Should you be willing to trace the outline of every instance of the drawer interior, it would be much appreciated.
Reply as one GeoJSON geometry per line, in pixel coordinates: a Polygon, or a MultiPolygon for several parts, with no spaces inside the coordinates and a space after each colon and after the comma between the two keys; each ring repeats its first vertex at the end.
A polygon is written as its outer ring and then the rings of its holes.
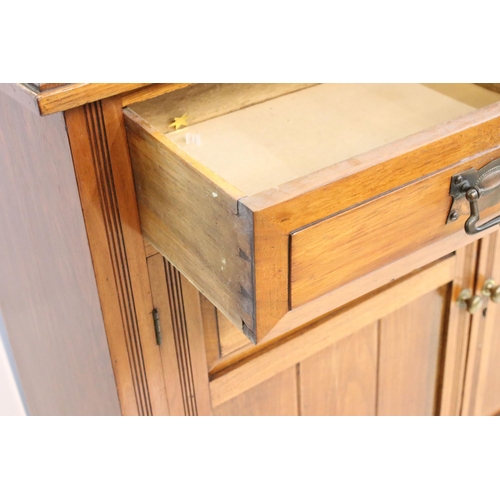
{"type": "MultiPolygon", "coordinates": [[[[218,91],[199,98],[205,108],[187,113],[187,126],[175,131],[171,126],[173,119],[172,113],[184,114],[186,103],[180,103],[176,110],[166,99],[133,108],[137,113],[142,114],[180,148],[247,196],[273,188],[339,162],[463,115],[500,100],[500,94],[474,84],[320,84],[302,88],[290,87],[285,89],[288,93],[247,107],[248,101],[237,93],[245,94],[249,90],[243,85],[238,89],[233,85],[225,97],[243,108],[231,112],[230,104],[223,101],[225,89],[222,84],[218,91]]],[[[279,89],[268,91],[269,85],[262,85],[262,98],[272,97],[279,89]]],[[[252,86],[252,92],[258,92],[258,87],[252,86]]]]}
{"type": "MultiPolygon", "coordinates": [[[[450,204],[449,187],[452,176],[469,169],[478,169],[500,156],[500,94],[475,84],[199,84],[133,106],[124,111],[143,235],[226,316],[254,342],[260,343],[302,325],[338,307],[340,291],[419,250],[457,234],[454,245],[464,245],[470,238],[463,232],[464,216],[446,225],[450,204]],[[187,125],[175,130],[172,126],[181,116],[187,125]]],[[[351,299],[362,293],[354,286],[351,299]]],[[[492,208],[485,210],[485,217],[494,213],[492,208]]]]}

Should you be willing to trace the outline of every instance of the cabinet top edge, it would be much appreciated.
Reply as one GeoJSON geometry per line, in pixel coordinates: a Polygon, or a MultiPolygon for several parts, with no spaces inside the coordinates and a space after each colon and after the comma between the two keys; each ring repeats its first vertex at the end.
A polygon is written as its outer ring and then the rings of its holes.
{"type": "Polygon", "coordinates": [[[162,84],[140,83],[73,83],[45,85],[25,83],[6,83],[0,85],[0,90],[14,98],[30,110],[42,116],[64,111],[83,105],[103,99],[116,96],[121,96],[123,106],[150,98],[190,84],[162,84]]]}

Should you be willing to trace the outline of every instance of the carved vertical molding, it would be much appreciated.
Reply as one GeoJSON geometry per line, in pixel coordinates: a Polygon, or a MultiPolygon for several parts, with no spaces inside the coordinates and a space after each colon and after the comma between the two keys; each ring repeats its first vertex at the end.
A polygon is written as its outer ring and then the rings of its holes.
{"type": "Polygon", "coordinates": [[[171,314],[172,328],[176,354],[184,411],[184,415],[198,415],[198,411],[196,401],[196,395],[187,327],[186,316],[180,273],[164,258],[168,296],[171,314]]]}
{"type": "Polygon", "coordinates": [[[211,415],[212,411],[205,344],[204,325],[202,315],[202,305],[199,291],[173,266],[158,253],[148,258],[148,266],[154,306],[158,310],[162,333],[161,354],[170,415],[211,415]]]}
{"type": "Polygon", "coordinates": [[[87,130],[90,140],[94,171],[97,182],[101,212],[103,213],[108,247],[111,249],[111,257],[113,273],[117,284],[117,297],[119,301],[121,318],[123,323],[129,363],[131,368],[134,391],[140,415],[152,415],[152,410],[148,387],[143,355],[130,279],[130,272],[128,267],[113,175],[105,130],[102,106],[100,102],[85,105],[85,115],[87,130]]]}
{"type": "Polygon", "coordinates": [[[123,415],[148,415],[168,413],[160,357],[154,338],[153,322],[151,318],[152,304],[147,273],[146,257],[142,239],[120,101],[112,98],[105,101],[98,101],[66,112],[66,119],[83,211],[113,366],[123,415]]]}

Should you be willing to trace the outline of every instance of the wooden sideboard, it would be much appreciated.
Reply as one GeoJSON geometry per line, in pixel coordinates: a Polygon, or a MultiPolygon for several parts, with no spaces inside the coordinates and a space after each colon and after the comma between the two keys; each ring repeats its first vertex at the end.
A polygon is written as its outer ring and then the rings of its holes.
{"type": "MultiPolygon", "coordinates": [[[[463,230],[469,203],[459,199],[456,217],[451,213],[450,180],[471,168],[477,170],[500,158],[500,97],[492,86],[405,87],[396,101],[387,88],[377,90],[377,98],[346,86],[346,97],[338,100],[340,90],[308,85],[72,84],[5,84],[0,87],[0,281],[0,305],[31,415],[488,415],[500,412],[500,342],[496,288],[500,281],[500,244],[496,226],[471,236],[463,230]],[[272,158],[285,155],[292,164],[299,154],[298,137],[312,169],[268,186],[261,183],[282,171],[266,166],[254,184],[213,171],[209,162],[256,156],[260,145],[245,137],[249,150],[236,130],[231,148],[217,142],[217,129],[235,130],[234,120],[268,124],[271,136],[279,128],[286,132],[272,158]],[[187,148],[186,136],[169,128],[175,118],[187,114],[203,138],[214,134],[213,151],[187,148]],[[345,151],[321,164],[321,144],[327,143],[329,127],[338,128],[345,151]],[[304,108],[297,125],[275,125],[270,120],[291,105],[304,108]],[[327,119],[321,114],[321,102],[337,102],[335,116],[327,119]],[[373,124],[358,139],[356,116],[373,124]],[[307,126],[303,122],[316,104],[320,106],[307,126]]],[[[480,199],[481,219],[500,214],[499,204],[485,203],[487,188],[480,199]]]]}

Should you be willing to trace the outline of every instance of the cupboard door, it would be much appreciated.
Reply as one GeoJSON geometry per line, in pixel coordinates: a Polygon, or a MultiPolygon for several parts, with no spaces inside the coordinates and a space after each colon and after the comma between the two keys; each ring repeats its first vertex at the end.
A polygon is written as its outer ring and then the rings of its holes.
{"type": "Polygon", "coordinates": [[[147,261],[154,308],[158,315],[157,342],[162,362],[166,390],[169,415],[176,416],[211,415],[211,407],[206,366],[206,358],[201,311],[200,296],[198,292],[179,272],[158,253],[148,257],[147,261]]]}
{"type": "Polygon", "coordinates": [[[436,411],[437,398],[439,391],[438,367],[440,359],[440,345],[444,337],[449,287],[446,285],[430,292],[409,304],[380,320],[380,341],[378,371],[378,415],[433,415],[436,411]]]}
{"type": "MultiPolygon", "coordinates": [[[[484,297],[482,313],[478,313],[474,317],[471,332],[470,348],[468,354],[464,401],[462,411],[463,415],[495,415],[500,413],[500,304],[495,303],[489,297],[484,297]]],[[[485,280],[494,279],[497,287],[500,283],[500,239],[497,232],[481,240],[480,256],[476,293],[481,295],[485,280]]]]}
{"type": "Polygon", "coordinates": [[[229,331],[224,334],[222,316],[159,254],[150,255],[148,261],[154,306],[160,312],[163,339],[160,347],[164,370],[170,414],[263,415],[412,415],[457,414],[461,404],[470,314],[456,306],[456,299],[463,287],[473,287],[477,243],[473,244],[409,274],[340,308],[337,312],[268,345],[235,347],[229,331]]]}
{"type": "Polygon", "coordinates": [[[456,314],[470,318],[469,314],[452,305],[456,294],[471,277],[462,271],[469,249],[457,251],[456,255],[437,262],[355,302],[331,316],[292,335],[289,341],[279,343],[223,369],[220,376],[215,372],[211,382],[211,396],[216,405],[215,413],[219,415],[227,402],[237,406],[235,411],[262,414],[259,409],[260,401],[280,400],[297,401],[298,413],[304,415],[438,415],[443,407],[450,414],[457,405],[454,395],[461,394],[460,381],[460,364],[454,358],[462,359],[465,342],[463,332],[468,330],[468,321],[457,322],[456,314]],[[291,379],[287,384],[275,385],[285,370],[288,378],[295,374],[295,384],[291,379]],[[443,396],[444,386],[449,395],[443,396]],[[269,392],[275,390],[273,399],[269,392]]]}
{"type": "Polygon", "coordinates": [[[299,366],[301,415],[375,415],[376,410],[377,378],[377,360],[378,324],[374,323],[357,332],[303,361],[299,366]]]}
{"type": "Polygon", "coordinates": [[[302,415],[432,415],[437,413],[440,390],[440,367],[442,356],[442,347],[445,336],[447,306],[450,294],[450,285],[445,285],[431,291],[370,325],[356,332],[300,363],[300,394],[302,415]]]}
{"type": "Polygon", "coordinates": [[[213,414],[219,416],[293,416],[298,414],[297,384],[296,381],[296,368],[293,367],[286,370],[232,399],[218,406],[213,409],[213,414]]]}

